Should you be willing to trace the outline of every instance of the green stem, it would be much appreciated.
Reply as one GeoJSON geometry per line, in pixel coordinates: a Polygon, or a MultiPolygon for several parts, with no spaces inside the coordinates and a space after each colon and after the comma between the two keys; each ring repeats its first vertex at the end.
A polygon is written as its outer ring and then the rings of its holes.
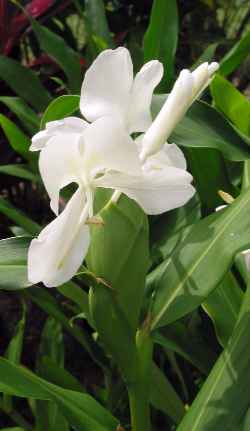
{"type": "Polygon", "coordinates": [[[147,395],[146,397],[143,385],[135,385],[128,389],[129,397],[130,410],[131,420],[131,431],[150,431],[150,417],[149,400],[147,395]]]}
{"type": "Polygon", "coordinates": [[[148,333],[147,328],[144,328],[138,331],[136,339],[137,352],[136,381],[128,386],[128,391],[130,408],[131,422],[131,431],[151,431],[150,414],[150,408],[149,404],[150,398],[151,369],[153,344],[148,333]]]}

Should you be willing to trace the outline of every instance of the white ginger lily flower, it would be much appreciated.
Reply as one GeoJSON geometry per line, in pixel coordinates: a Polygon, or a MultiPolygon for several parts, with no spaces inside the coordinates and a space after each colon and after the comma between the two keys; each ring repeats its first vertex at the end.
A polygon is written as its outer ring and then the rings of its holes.
{"type": "Polygon", "coordinates": [[[168,136],[182,115],[186,112],[192,101],[204,88],[216,68],[215,64],[200,67],[193,73],[185,71],[192,82],[191,87],[181,80],[182,73],[166,103],[153,124],[150,111],[152,93],[162,76],[162,65],[157,61],[148,62],[133,80],[133,69],[129,52],[124,48],[102,52],[87,72],[83,83],[80,104],[81,112],[92,124],[75,117],[69,117],[63,120],[47,123],[45,130],[38,133],[32,139],[31,151],[41,150],[39,161],[40,172],[51,201],[51,208],[58,216],[59,195],[62,188],[73,182],[78,183],[78,188],[61,214],[41,232],[39,236],[31,242],[28,258],[28,278],[33,284],[42,281],[47,286],[57,286],[69,280],[78,270],[87,252],[90,239],[87,220],[93,216],[93,207],[94,191],[96,187],[110,188],[126,194],[137,202],[147,214],[159,214],[185,204],[193,195],[195,191],[191,184],[193,178],[186,170],[186,162],[182,151],[175,145],[165,143],[168,136]],[[134,141],[130,138],[129,133],[146,131],[149,126],[149,130],[134,141]]]}
{"type": "Polygon", "coordinates": [[[72,197],[63,212],[42,231],[37,239],[32,240],[28,255],[28,278],[33,283],[43,282],[48,287],[59,285],[71,279],[80,266],[87,252],[90,240],[89,233],[89,228],[86,224],[87,219],[93,216],[93,205],[94,191],[96,187],[103,187],[100,180],[106,170],[113,172],[123,172],[129,175],[140,175],[141,168],[137,150],[133,141],[120,125],[110,117],[103,117],[91,124],[86,123],[82,120],[69,118],[49,124],[42,137],[40,131],[33,139],[32,150],[41,149],[39,161],[39,168],[46,189],[50,197],[52,210],[58,215],[59,198],[60,190],[67,185],[73,182],[78,183],[78,189],[72,197]],[[74,123],[74,128],[69,125],[74,123]]]}
{"type": "Polygon", "coordinates": [[[159,83],[163,75],[163,66],[159,61],[155,60],[146,63],[137,74],[133,78],[133,65],[129,51],[125,47],[120,47],[114,50],[109,49],[102,52],[96,59],[85,74],[81,92],[80,109],[82,114],[88,121],[92,122],[103,116],[111,116],[120,121],[129,133],[138,132],[145,132],[152,122],[150,107],[154,89],[159,83]]]}

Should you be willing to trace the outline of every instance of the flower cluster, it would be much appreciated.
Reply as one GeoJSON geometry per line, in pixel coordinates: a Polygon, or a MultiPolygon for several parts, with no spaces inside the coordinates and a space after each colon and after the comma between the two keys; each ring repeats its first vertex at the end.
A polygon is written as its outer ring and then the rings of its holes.
{"type": "Polygon", "coordinates": [[[100,54],[86,73],[81,90],[80,110],[85,120],[75,117],[69,117],[62,120],[46,123],[46,129],[36,134],[32,140],[31,151],[40,151],[39,168],[46,189],[50,198],[51,208],[57,217],[31,242],[28,255],[28,276],[31,283],[43,282],[48,287],[60,285],[72,278],[79,268],[87,252],[90,241],[89,223],[93,215],[94,191],[98,187],[115,189],[114,200],[121,192],[138,203],[147,214],[159,214],[183,205],[192,197],[195,191],[191,183],[193,178],[186,170],[186,162],[182,151],[174,144],[168,144],[167,140],[177,123],[183,116],[191,104],[208,84],[213,74],[218,68],[217,63],[204,63],[193,72],[184,69],[180,74],[171,93],[153,123],[150,110],[153,92],[163,76],[163,67],[159,61],[149,61],[134,77],[131,57],[126,47],[113,50],[106,50],[100,54]],[[60,189],[73,182],[79,186],[64,209],[58,216],[60,189]],[[131,138],[135,132],[140,135],[135,139],[131,138]]]}

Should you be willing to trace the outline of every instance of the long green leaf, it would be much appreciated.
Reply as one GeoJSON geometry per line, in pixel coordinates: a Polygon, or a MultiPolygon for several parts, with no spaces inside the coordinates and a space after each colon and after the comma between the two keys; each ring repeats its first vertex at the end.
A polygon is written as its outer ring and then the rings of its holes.
{"type": "Polygon", "coordinates": [[[37,20],[32,20],[32,27],[37,37],[40,44],[42,50],[43,50],[58,63],[67,76],[68,81],[68,85],[71,91],[77,93],[80,91],[81,81],[81,76],[80,55],[67,45],[63,38],[59,36],[50,30],[46,27],[39,24],[37,20]]]}
{"type": "Polygon", "coordinates": [[[176,322],[167,326],[160,331],[155,332],[153,336],[154,341],[159,344],[168,349],[178,354],[191,363],[196,367],[204,374],[208,374],[212,367],[215,361],[215,354],[209,349],[201,335],[187,326],[185,323],[180,322],[176,322]]]}
{"type": "MultiPolygon", "coordinates": [[[[208,104],[197,100],[191,107],[184,118],[176,127],[169,140],[169,141],[185,147],[198,147],[213,148],[222,152],[227,159],[234,161],[241,161],[250,158],[250,146],[246,144],[221,114],[208,104]]],[[[163,104],[166,99],[166,95],[157,95],[159,96],[154,96],[152,104],[152,112],[154,117],[158,113],[163,104]]]]}
{"type": "Polygon", "coordinates": [[[41,83],[41,82],[37,75],[31,70],[23,66],[18,62],[10,58],[0,55],[0,78],[4,80],[15,93],[29,103],[33,107],[39,111],[43,111],[50,102],[51,98],[48,92],[41,83]]]}
{"type": "Polygon", "coordinates": [[[181,399],[180,399],[172,385],[169,382],[162,371],[153,363],[152,365],[151,388],[151,404],[157,409],[168,415],[176,424],[179,424],[185,414],[185,410],[184,405],[181,399]]]}
{"type": "Polygon", "coordinates": [[[244,37],[237,43],[231,49],[220,62],[220,73],[226,76],[233,72],[243,61],[249,54],[250,50],[250,31],[248,31],[244,37]]]}
{"type": "Polygon", "coordinates": [[[31,238],[27,237],[18,237],[14,238],[10,238],[6,239],[0,241],[0,289],[7,290],[15,290],[22,289],[26,287],[30,286],[27,277],[27,251],[31,238]]]}
{"type": "Polygon", "coordinates": [[[0,114],[0,125],[2,128],[10,144],[14,151],[21,155],[26,159],[28,160],[32,159],[32,154],[29,152],[29,148],[31,143],[29,137],[22,132],[15,124],[15,123],[10,120],[5,116],[2,114],[0,114]]]}
{"type": "Polygon", "coordinates": [[[228,81],[220,75],[216,75],[212,82],[210,87],[211,91],[216,107],[245,134],[250,136],[250,104],[249,100],[245,97],[228,81]]]}
{"type": "Polygon", "coordinates": [[[0,391],[21,397],[48,400],[55,402],[71,425],[78,429],[85,431],[115,431],[118,424],[117,420],[97,402],[89,395],[67,390],[52,384],[38,377],[25,368],[17,366],[0,357],[0,391]]]}
{"type": "Polygon", "coordinates": [[[233,274],[230,272],[226,274],[226,275],[218,287],[207,297],[205,302],[202,305],[204,309],[213,321],[215,328],[217,336],[222,346],[225,346],[233,331],[235,325],[238,318],[240,308],[243,296],[243,294],[233,274]]]}
{"type": "Polygon", "coordinates": [[[28,106],[24,100],[18,97],[11,97],[3,96],[1,97],[0,98],[0,102],[4,103],[20,120],[21,121],[23,126],[29,133],[34,134],[36,133],[39,127],[39,119],[35,112],[28,106]]]}
{"type": "Polygon", "coordinates": [[[103,49],[110,48],[114,48],[114,43],[109,29],[105,11],[105,8],[103,0],[85,0],[85,22],[87,31],[88,39],[88,49],[90,57],[90,60],[94,60],[94,59],[103,49]]]}
{"type": "Polygon", "coordinates": [[[177,2],[174,0],[169,1],[163,0],[154,0],[151,13],[149,26],[144,38],[144,62],[157,59],[163,63],[165,74],[162,81],[159,86],[160,92],[168,91],[173,81],[174,75],[174,65],[178,39],[178,17],[177,2]]]}
{"type": "Polygon", "coordinates": [[[152,329],[162,326],[174,321],[188,313],[200,305],[223,278],[229,268],[236,253],[241,250],[249,248],[250,242],[250,235],[246,234],[250,231],[250,221],[248,216],[250,209],[250,190],[248,189],[227,208],[204,219],[195,225],[191,232],[175,250],[171,258],[164,262],[149,275],[148,283],[152,285],[156,293],[152,313],[152,329]],[[207,270],[212,267],[212,271],[207,270]]]}
{"type": "Polygon", "coordinates": [[[0,165],[0,174],[10,175],[16,177],[35,182],[39,182],[40,181],[40,177],[31,172],[28,165],[22,164],[11,164],[7,165],[0,165]]]}
{"type": "Polygon", "coordinates": [[[0,213],[4,214],[13,221],[19,226],[23,228],[28,234],[35,235],[39,233],[41,229],[41,227],[27,216],[20,210],[16,208],[9,202],[5,199],[0,197],[0,213]]]}
{"type": "Polygon", "coordinates": [[[228,431],[235,431],[240,429],[240,424],[249,407],[250,399],[249,387],[250,383],[250,373],[249,364],[250,360],[249,341],[250,309],[250,289],[248,288],[244,301],[240,317],[233,333],[224,351],[216,363],[213,369],[188,412],[178,428],[178,431],[219,431],[223,430],[228,431]]]}

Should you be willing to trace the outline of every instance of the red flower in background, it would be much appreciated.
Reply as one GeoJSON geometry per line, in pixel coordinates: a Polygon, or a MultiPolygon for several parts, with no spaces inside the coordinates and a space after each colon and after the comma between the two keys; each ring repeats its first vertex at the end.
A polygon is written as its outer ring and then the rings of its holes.
{"type": "MultiPolygon", "coordinates": [[[[0,51],[5,55],[10,55],[12,49],[15,44],[19,39],[20,35],[23,31],[29,24],[29,20],[27,15],[32,17],[37,18],[42,16],[48,12],[57,2],[56,0],[34,0],[28,3],[25,7],[27,14],[20,12],[20,10],[12,4],[10,4],[9,0],[0,0],[0,51]]],[[[59,8],[61,10],[71,2],[68,0],[66,1],[60,1],[60,3],[54,12],[57,13],[59,8]]]]}

